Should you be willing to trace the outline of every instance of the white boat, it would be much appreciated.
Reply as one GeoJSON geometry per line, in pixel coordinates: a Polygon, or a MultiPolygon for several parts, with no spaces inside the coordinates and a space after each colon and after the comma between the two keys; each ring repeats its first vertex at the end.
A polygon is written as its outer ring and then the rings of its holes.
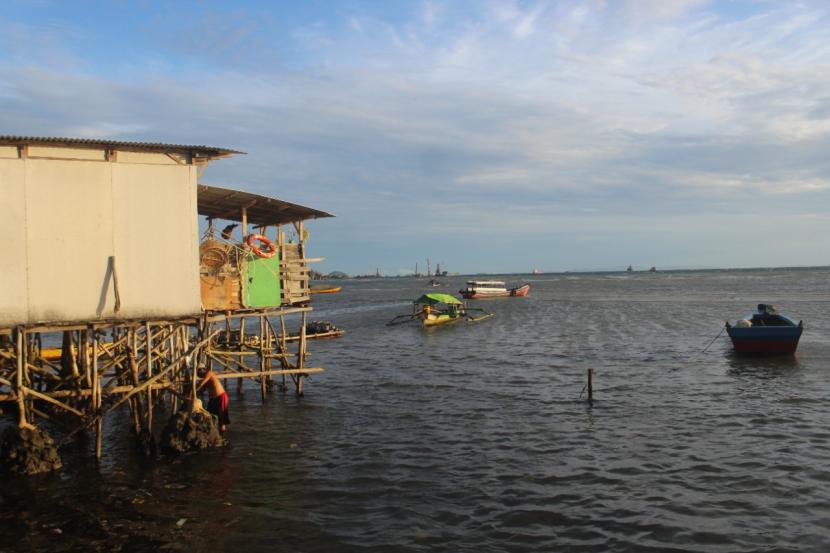
{"type": "Polygon", "coordinates": [[[475,299],[512,296],[526,296],[529,292],[530,284],[524,284],[517,287],[507,288],[504,281],[468,281],[465,288],[458,292],[466,299],[475,299]]]}

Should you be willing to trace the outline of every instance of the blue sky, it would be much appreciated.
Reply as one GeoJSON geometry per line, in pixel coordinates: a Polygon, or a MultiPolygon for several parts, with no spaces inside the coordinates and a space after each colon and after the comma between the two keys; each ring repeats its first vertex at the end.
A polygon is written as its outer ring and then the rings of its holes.
{"type": "Polygon", "coordinates": [[[637,267],[731,267],[829,264],[830,224],[830,5],[824,2],[662,0],[598,1],[489,1],[117,2],[28,1],[6,2],[0,21],[0,134],[70,136],[208,144],[247,151],[248,155],[212,163],[201,181],[271,195],[331,212],[338,218],[311,223],[310,252],[328,258],[319,269],[400,274],[429,257],[453,272],[520,272],[536,267],[551,271],[637,267]]]}

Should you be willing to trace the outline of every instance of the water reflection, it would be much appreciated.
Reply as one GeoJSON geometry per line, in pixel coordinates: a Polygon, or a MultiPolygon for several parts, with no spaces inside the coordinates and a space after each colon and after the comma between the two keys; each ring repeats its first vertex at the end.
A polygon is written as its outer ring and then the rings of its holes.
{"type": "Polygon", "coordinates": [[[755,356],[739,355],[730,351],[725,358],[728,366],[727,374],[735,377],[750,376],[758,378],[776,378],[784,376],[788,376],[802,368],[802,366],[797,353],[793,355],[759,355],[755,356]]]}

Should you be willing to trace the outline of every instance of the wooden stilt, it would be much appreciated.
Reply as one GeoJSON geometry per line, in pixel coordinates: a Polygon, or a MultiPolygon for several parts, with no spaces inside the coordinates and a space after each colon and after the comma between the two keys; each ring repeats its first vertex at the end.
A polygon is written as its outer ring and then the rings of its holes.
{"type": "Polygon", "coordinates": [[[99,340],[97,335],[93,330],[92,334],[93,338],[92,351],[92,369],[93,385],[92,389],[93,401],[93,412],[96,419],[96,438],[95,455],[97,460],[100,461],[102,454],[103,426],[103,417],[100,412],[102,400],[100,381],[100,376],[98,370],[98,362],[99,340]]]}
{"type": "Polygon", "coordinates": [[[18,423],[21,428],[28,426],[25,401],[26,396],[23,384],[26,367],[26,356],[25,352],[26,344],[25,330],[21,327],[16,328],[16,351],[17,357],[16,386],[15,393],[17,397],[17,402],[19,414],[18,423]]]}
{"type": "MultiPolygon", "coordinates": [[[[238,347],[241,352],[244,348],[245,328],[245,317],[241,317],[239,320],[238,347]]],[[[237,394],[242,396],[243,390],[243,381],[239,380],[237,384],[237,394]]]]}
{"type": "MultiPolygon", "coordinates": [[[[146,376],[149,380],[153,375],[152,346],[153,342],[150,324],[149,322],[145,322],[145,358],[146,376]]],[[[147,392],[147,416],[146,418],[147,430],[152,433],[153,413],[153,401],[154,401],[152,388],[149,388],[147,392]]]]}
{"type": "MultiPolygon", "coordinates": [[[[128,355],[129,377],[133,386],[139,386],[139,381],[137,361],[137,343],[134,329],[128,330],[128,346],[129,348],[128,355]]],[[[140,435],[142,418],[140,410],[141,405],[140,401],[140,397],[132,397],[129,402],[132,411],[135,435],[140,435]]]]}
{"type": "MultiPolygon", "coordinates": [[[[280,350],[282,353],[286,352],[286,343],[287,335],[285,319],[284,315],[280,315],[280,350]]],[[[284,393],[287,389],[287,383],[286,376],[284,373],[282,376],[282,385],[281,389],[284,393]]]]}
{"type": "MultiPolygon", "coordinates": [[[[306,346],[306,332],[307,316],[306,312],[302,312],[301,319],[300,338],[299,342],[297,362],[297,368],[301,369],[305,366],[306,346]]],[[[298,374],[296,380],[296,393],[297,397],[301,397],[303,394],[303,381],[304,377],[302,374],[298,374]]]]}
{"type": "Polygon", "coordinates": [[[266,341],[268,338],[265,320],[265,316],[261,314],[260,319],[259,361],[260,369],[260,384],[262,401],[265,402],[266,398],[266,379],[265,375],[267,358],[266,357],[266,341]]]}

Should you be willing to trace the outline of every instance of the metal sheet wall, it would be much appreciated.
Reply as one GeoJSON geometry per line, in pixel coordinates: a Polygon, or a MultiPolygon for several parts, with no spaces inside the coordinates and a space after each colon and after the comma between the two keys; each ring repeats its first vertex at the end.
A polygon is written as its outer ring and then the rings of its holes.
{"type": "Polygon", "coordinates": [[[26,264],[26,241],[25,230],[26,226],[25,207],[24,165],[15,159],[0,159],[0,208],[2,212],[0,219],[0,326],[9,326],[28,318],[28,306],[26,264]]]}
{"type": "Polygon", "coordinates": [[[0,250],[0,326],[54,322],[88,321],[103,318],[154,318],[192,315],[200,311],[198,263],[198,232],[196,206],[196,169],[188,165],[162,165],[58,159],[0,159],[0,193],[10,217],[0,217],[0,232],[4,232],[0,250]],[[113,283],[109,259],[115,256],[122,308],[115,313],[113,283]]]}

